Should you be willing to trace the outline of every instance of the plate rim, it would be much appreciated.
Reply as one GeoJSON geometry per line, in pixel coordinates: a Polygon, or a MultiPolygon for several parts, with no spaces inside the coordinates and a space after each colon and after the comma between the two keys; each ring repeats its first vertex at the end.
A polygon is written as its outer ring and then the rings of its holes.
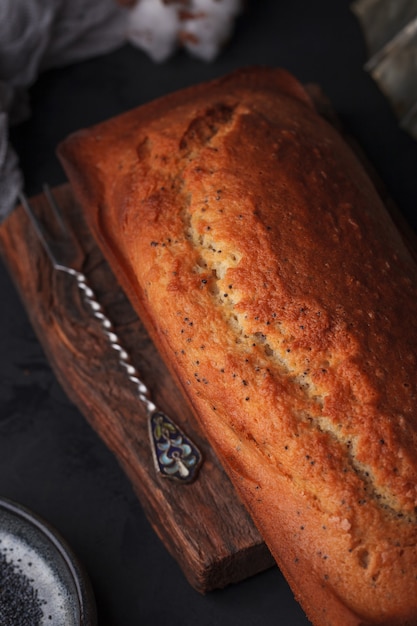
{"type": "Polygon", "coordinates": [[[15,517],[22,520],[27,524],[43,535],[55,551],[59,553],[65,564],[68,569],[76,590],[80,619],[80,626],[97,626],[97,612],[94,594],[91,582],[85,568],[68,543],[56,529],[40,515],[31,510],[26,506],[15,501],[7,497],[0,496],[0,508],[15,517]]]}

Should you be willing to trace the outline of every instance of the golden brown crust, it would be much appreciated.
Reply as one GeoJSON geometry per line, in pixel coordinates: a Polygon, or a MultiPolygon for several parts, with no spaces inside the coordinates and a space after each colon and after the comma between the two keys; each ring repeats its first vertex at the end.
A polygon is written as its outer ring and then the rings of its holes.
{"type": "Polygon", "coordinates": [[[241,71],[223,79],[169,96],[69,138],[60,148],[61,159],[108,258],[167,361],[280,566],[313,623],[322,626],[371,624],[402,625],[417,623],[417,426],[416,422],[417,268],[367,175],[336,131],[318,115],[307,94],[292,76],[280,70],[258,68],[241,71]]]}

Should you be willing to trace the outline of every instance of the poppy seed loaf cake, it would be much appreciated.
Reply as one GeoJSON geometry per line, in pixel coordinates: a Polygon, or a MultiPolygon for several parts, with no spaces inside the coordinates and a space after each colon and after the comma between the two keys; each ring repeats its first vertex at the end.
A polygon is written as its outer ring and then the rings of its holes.
{"type": "Polygon", "coordinates": [[[416,404],[417,308],[417,267],[365,170],[337,131],[318,114],[306,91],[291,75],[280,69],[248,68],[211,82],[177,92],[69,137],[59,148],[60,157],[102,249],[166,361],[301,605],[315,626],[417,625],[417,411],[416,404]]]}

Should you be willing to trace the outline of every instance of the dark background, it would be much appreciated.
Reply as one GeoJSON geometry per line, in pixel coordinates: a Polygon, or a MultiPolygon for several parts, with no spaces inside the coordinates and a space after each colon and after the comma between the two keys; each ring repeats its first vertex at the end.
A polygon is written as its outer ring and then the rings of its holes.
{"type": "MultiPolygon", "coordinates": [[[[243,583],[202,596],[189,587],[178,567],[152,531],[126,478],[113,458],[77,410],[65,396],[54,377],[3,264],[0,261],[0,495],[18,501],[45,518],[64,536],[89,572],[96,597],[100,626],[213,625],[267,626],[271,624],[307,626],[308,622],[276,567],[243,583]]],[[[56,144],[72,131],[90,125],[173,90],[221,75],[243,65],[263,64],[286,67],[302,81],[320,83],[347,129],[360,143],[413,228],[417,227],[415,208],[417,196],[417,143],[401,130],[387,101],[363,69],[367,51],[360,27],[346,0],[250,0],[247,12],[238,21],[233,39],[215,63],[205,63],[180,52],[164,64],[156,65],[142,51],[126,45],[113,53],[44,73],[30,91],[31,118],[12,130],[11,137],[23,168],[27,195],[40,192],[43,181],[53,185],[66,181],[55,155],[56,144]]]]}

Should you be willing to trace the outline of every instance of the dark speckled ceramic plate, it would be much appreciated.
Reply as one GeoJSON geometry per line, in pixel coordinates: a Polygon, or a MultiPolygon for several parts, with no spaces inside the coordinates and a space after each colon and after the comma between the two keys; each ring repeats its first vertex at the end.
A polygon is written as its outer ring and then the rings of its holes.
{"type": "Polygon", "coordinates": [[[82,567],[68,546],[58,533],[45,522],[24,507],[11,501],[0,498],[0,624],[19,626],[24,624],[30,626],[95,626],[97,622],[94,598],[89,581],[82,567]]]}

